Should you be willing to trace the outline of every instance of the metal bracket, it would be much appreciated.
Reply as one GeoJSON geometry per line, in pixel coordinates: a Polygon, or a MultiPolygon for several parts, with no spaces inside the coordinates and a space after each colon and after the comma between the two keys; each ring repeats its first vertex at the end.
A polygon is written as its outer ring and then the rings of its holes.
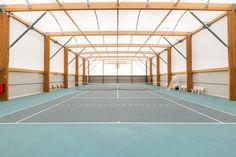
{"type": "Polygon", "coordinates": [[[87,0],[87,8],[90,8],[90,4],[89,0],[87,0]]]}
{"type": "Polygon", "coordinates": [[[194,16],[196,20],[197,19],[207,30],[221,42],[224,46],[228,48],[228,46],[220,37],[215,34],[217,33],[215,33],[211,30],[209,26],[208,26],[202,21],[201,20],[201,19],[196,16],[192,11],[188,11],[192,14],[193,18],[194,16]]]}
{"type": "Polygon", "coordinates": [[[4,5],[0,5],[0,12],[5,12],[4,7],[4,5]]]}
{"type": "Polygon", "coordinates": [[[58,41],[54,40],[51,40],[54,42],[52,43],[59,44],[58,41]]]}
{"type": "Polygon", "coordinates": [[[168,39],[163,36],[162,36],[175,50],[184,58],[186,59],[186,57],[173,45],[168,39]]]}
{"type": "Polygon", "coordinates": [[[182,43],[185,39],[181,39],[183,40],[179,40],[178,43],[182,43]]]}
{"type": "Polygon", "coordinates": [[[235,13],[236,9],[236,5],[235,2],[232,6],[232,11],[234,11],[235,13]]]}
{"type": "Polygon", "coordinates": [[[150,4],[149,0],[147,0],[146,5],[147,9],[150,5],[150,4]]]}

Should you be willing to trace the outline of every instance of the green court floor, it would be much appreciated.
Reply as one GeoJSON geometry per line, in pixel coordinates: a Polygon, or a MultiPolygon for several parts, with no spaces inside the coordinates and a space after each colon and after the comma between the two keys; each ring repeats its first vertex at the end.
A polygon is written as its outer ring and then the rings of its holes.
{"type": "Polygon", "coordinates": [[[46,94],[37,94],[37,95],[14,99],[7,102],[0,102],[0,154],[4,154],[4,157],[50,157],[54,156],[61,157],[73,157],[75,156],[88,157],[94,156],[99,157],[118,157],[122,156],[126,157],[161,156],[169,157],[176,156],[187,157],[191,156],[224,157],[234,157],[236,153],[235,144],[236,146],[236,102],[231,102],[226,99],[217,97],[196,95],[174,91],[168,91],[165,89],[150,85],[140,84],[114,84],[98,85],[94,85],[82,86],[77,89],[70,89],[58,91],[46,94]]]}
{"type": "Polygon", "coordinates": [[[63,125],[39,125],[21,124],[19,125],[0,125],[0,153],[5,157],[50,157],[54,156],[59,157],[89,157],[93,156],[100,157],[141,157],[146,156],[153,157],[160,156],[171,157],[175,156],[188,157],[197,157],[201,156],[212,157],[235,157],[236,151],[235,147],[236,143],[236,125],[231,125],[213,124],[209,125],[201,124],[195,124],[191,125],[187,124],[176,124],[138,125],[129,124],[125,125],[120,124],[101,125],[92,124],[86,125],[71,124],[63,125]]]}

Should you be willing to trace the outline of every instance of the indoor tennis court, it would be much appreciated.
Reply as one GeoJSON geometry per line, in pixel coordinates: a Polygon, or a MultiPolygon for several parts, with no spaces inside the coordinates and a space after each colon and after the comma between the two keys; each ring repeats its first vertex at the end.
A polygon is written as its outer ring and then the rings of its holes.
{"type": "Polygon", "coordinates": [[[236,123],[236,116],[232,114],[205,106],[200,104],[200,105],[186,100],[177,98],[160,92],[158,92],[158,87],[152,85],[140,84],[128,84],[124,83],[122,84],[96,84],[88,85],[85,87],[78,87],[74,93],[66,96],[31,107],[12,113],[5,115],[0,118],[0,123],[34,123],[45,124],[56,123],[61,124],[69,122],[70,123],[89,123],[93,122],[106,123],[142,123],[210,123],[236,123]]]}
{"type": "Polygon", "coordinates": [[[236,151],[236,40],[236,0],[83,0],[0,0],[0,156],[7,157],[108,157],[155,157],[159,156],[168,157],[178,156],[185,157],[225,157],[235,157],[236,151]]]}

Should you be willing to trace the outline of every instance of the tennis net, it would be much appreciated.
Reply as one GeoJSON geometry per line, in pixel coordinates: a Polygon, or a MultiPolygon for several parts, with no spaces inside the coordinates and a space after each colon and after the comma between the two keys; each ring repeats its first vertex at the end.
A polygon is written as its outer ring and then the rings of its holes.
{"type": "Polygon", "coordinates": [[[142,83],[82,83],[84,84],[75,88],[78,90],[157,90],[160,88],[154,84],[142,83]]]}

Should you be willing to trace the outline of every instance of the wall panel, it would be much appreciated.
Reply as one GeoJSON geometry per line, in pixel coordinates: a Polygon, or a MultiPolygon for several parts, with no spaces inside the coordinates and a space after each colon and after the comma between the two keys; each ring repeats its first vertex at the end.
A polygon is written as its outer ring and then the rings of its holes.
{"type": "MultiPolygon", "coordinates": [[[[53,72],[64,72],[64,49],[63,49],[59,51],[55,57],[50,60],[50,71],[53,72]]],[[[61,47],[61,46],[57,44],[52,41],[50,41],[50,56],[54,56],[52,55],[55,54],[61,47]]]]}
{"type": "Polygon", "coordinates": [[[58,85],[63,85],[64,80],[64,76],[61,74],[50,74],[50,86],[51,88],[53,84],[54,87],[58,85]]]}
{"type": "MultiPolygon", "coordinates": [[[[205,69],[216,68],[228,67],[228,59],[227,48],[220,42],[206,29],[205,29],[192,36],[192,60],[193,70],[205,69]]],[[[225,17],[211,26],[210,28],[224,41],[227,43],[227,17],[225,17]]]]}
{"type": "Polygon", "coordinates": [[[68,85],[69,89],[70,87],[74,87],[75,85],[75,75],[69,75],[68,78],[68,85]]]}
{"type": "Polygon", "coordinates": [[[161,75],[160,77],[161,83],[159,84],[163,87],[167,87],[168,86],[167,81],[167,75],[161,75]]]}
{"type": "Polygon", "coordinates": [[[9,94],[10,98],[15,98],[30,95],[39,93],[43,92],[43,74],[41,73],[34,73],[16,72],[10,72],[9,75],[9,94]]]}
{"type": "MultiPolygon", "coordinates": [[[[9,64],[10,68],[19,68],[26,69],[39,70],[43,70],[44,66],[43,67],[44,61],[44,37],[40,34],[33,30],[30,30],[27,34],[20,39],[11,49],[10,47],[10,57],[9,64]]],[[[10,43],[13,43],[27,28],[26,26],[12,18],[10,18],[10,43]]]]}
{"type": "MultiPolygon", "coordinates": [[[[178,51],[173,48],[171,50],[171,57],[172,65],[171,63],[172,67],[172,73],[177,72],[187,71],[186,70],[186,59],[181,56],[178,52],[178,51]]],[[[184,40],[184,41],[176,45],[176,47],[186,58],[186,40],[184,40]]]]}
{"type": "Polygon", "coordinates": [[[221,72],[217,72],[199,73],[194,73],[193,76],[193,86],[202,87],[206,88],[205,89],[205,93],[207,94],[224,97],[228,97],[228,71],[225,71],[221,72]]]}
{"type": "Polygon", "coordinates": [[[69,51],[68,54],[68,63],[71,62],[68,66],[68,73],[71,74],[75,74],[75,54],[69,51]]]}
{"type": "MultiPolygon", "coordinates": [[[[167,72],[167,64],[165,63],[160,59],[160,74],[166,74],[167,72]]],[[[167,61],[167,51],[166,51],[162,53],[161,52],[160,57],[164,60],[165,60],[166,63],[167,61]]]]}

